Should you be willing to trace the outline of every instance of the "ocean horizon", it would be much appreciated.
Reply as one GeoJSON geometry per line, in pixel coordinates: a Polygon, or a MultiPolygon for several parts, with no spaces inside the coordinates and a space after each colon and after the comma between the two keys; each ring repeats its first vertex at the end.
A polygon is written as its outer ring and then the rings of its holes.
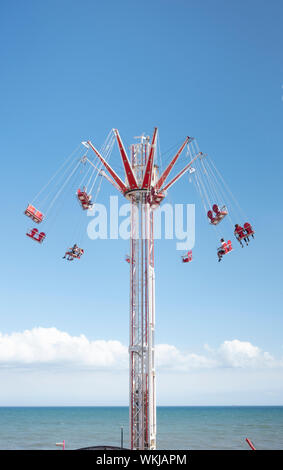
{"type": "MultiPolygon", "coordinates": [[[[157,450],[250,450],[245,440],[249,438],[258,450],[283,450],[283,406],[157,406],[157,450]]],[[[0,411],[0,450],[61,450],[55,444],[64,440],[66,450],[71,450],[98,445],[121,446],[121,428],[123,433],[123,447],[129,448],[129,413],[128,406],[1,406],[0,411]]]]}

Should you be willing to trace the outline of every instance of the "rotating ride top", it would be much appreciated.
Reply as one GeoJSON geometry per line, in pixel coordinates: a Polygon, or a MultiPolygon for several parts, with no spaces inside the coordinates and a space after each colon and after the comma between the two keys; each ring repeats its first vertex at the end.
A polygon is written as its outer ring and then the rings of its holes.
{"type": "MultiPolygon", "coordinates": [[[[93,209],[101,186],[98,176],[102,176],[127,198],[131,200],[131,191],[142,189],[150,192],[150,205],[152,209],[156,208],[162,203],[167,191],[183,174],[188,173],[190,181],[193,181],[202,200],[209,224],[216,227],[227,215],[234,229],[234,235],[242,248],[250,243],[250,238],[254,238],[255,231],[249,222],[244,222],[242,226],[238,224],[233,225],[232,220],[229,214],[226,202],[231,195],[235,202],[229,201],[230,212],[235,203],[239,206],[220,173],[213,162],[208,156],[199,151],[197,143],[193,138],[188,137],[178,151],[159,181],[150,187],[149,183],[145,178],[145,188],[137,188],[134,172],[130,167],[121,138],[117,129],[112,129],[108,135],[104,144],[99,152],[90,142],[83,142],[71,155],[28,206],[24,212],[30,219],[37,224],[44,222],[48,226],[47,216],[52,208],[58,204],[59,196],[64,195],[63,191],[74,178],[82,173],[82,167],[89,163],[88,171],[84,171],[79,186],[75,194],[81,208],[85,211],[93,209]],[[115,140],[117,141],[125,171],[125,184],[108,162],[112,152],[115,140]],[[187,151],[186,156],[191,158],[190,163],[168,184],[164,185],[166,179],[187,145],[187,151]],[[89,149],[92,149],[98,160],[95,164],[88,156],[89,149]],[[40,210],[34,204],[35,200],[39,204],[40,210]]],[[[216,250],[219,262],[223,255],[233,251],[231,240],[224,242],[218,230],[220,245],[216,250]],[[229,249],[225,248],[227,243],[229,249]]],[[[46,232],[33,227],[28,229],[26,235],[41,245],[46,238],[46,232]]],[[[63,256],[66,260],[80,259],[84,251],[80,248],[80,254],[70,248],[68,252],[75,256],[63,256]]],[[[191,250],[181,257],[183,263],[188,263],[193,260],[191,250]]],[[[145,169],[147,176],[150,171],[156,172],[156,167],[150,159],[148,164],[153,164],[145,169]]],[[[143,145],[150,145],[147,137],[147,144],[143,145]]]]}
{"type": "MultiPolygon", "coordinates": [[[[130,268],[130,328],[129,361],[129,412],[131,449],[156,449],[156,410],[154,334],[155,328],[155,281],[154,258],[154,212],[160,205],[166,196],[169,189],[184,175],[189,175],[189,181],[193,182],[201,198],[209,224],[219,231],[219,225],[225,218],[230,220],[236,237],[242,247],[254,237],[254,231],[250,223],[246,222],[241,226],[232,222],[231,215],[231,207],[227,204],[228,194],[232,194],[212,161],[200,151],[194,138],[186,137],[182,144],[176,148],[176,154],[164,165],[165,169],[159,175],[159,168],[163,167],[162,156],[160,152],[157,127],[151,139],[143,135],[137,138],[139,142],[131,145],[129,158],[117,129],[112,129],[100,151],[89,141],[83,143],[64,163],[28,206],[24,213],[37,224],[47,225],[52,219],[51,208],[58,208],[58,203],[65,189],[74,194],[84,215],[88,210],[93,210],[104,178],[131,203],[131,222],[130,253],[124,257],[130,268]],[[120,177],[109,161],[115,141],[117,142],[125,176],[120,177]],[[172,170],[182,162],[183,157],[185,164],[168,183],[167,180],[172,170]],[[89,155],[91,150],[94,160],[89,155]]],[[[69,261],[80,260],[85,251],[80,246],[80,238],[75,239],[79,242],[67,249],[63,258],[69,261]]],[[[224,237],[218,234],[221,245],[217,250],[218,261],[233,250],[231,240],[225,242],[224,237]]],[[[49,229],[41,232],[35,227],[26,231],[29,238],[41,244],[46,241],[46,233],[50,233],[49,229]]],[[[193,259],[191,249],[181,257],[182,263],[189,264],[193,259]]],[[[86,230],[80,222],[79,228],[86,230]]]]}

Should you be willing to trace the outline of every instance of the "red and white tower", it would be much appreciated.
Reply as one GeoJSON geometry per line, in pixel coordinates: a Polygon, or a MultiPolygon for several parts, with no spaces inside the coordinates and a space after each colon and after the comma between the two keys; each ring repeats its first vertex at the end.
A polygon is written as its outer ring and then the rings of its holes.
{"type": "Polygon", "coordinates": [[[131,231],[129,264],[130,262],[130,314],[129,347],[129,404],[130,440],[131,450],[156,449],[156,409],[155,354],[154,336],[155,330],[155,283],[154,260],[154,211],[164,199],[167,190],[183,175],[187,172],[198,154],[166,185],[166,180],[184,148],[192,139],[187,137],[163,173],[159,176],[155,158],[157,139],[157,128],[155,128],[152,139],[142,136],[139,142],[131,146],[129,159],[117,129],[113,130],[117,141],[125,172],[125,178],[121,179],[89,140],[88,144],[102,163],[106,171],[101,172],[113,186],[131,202],[131,231]]]}

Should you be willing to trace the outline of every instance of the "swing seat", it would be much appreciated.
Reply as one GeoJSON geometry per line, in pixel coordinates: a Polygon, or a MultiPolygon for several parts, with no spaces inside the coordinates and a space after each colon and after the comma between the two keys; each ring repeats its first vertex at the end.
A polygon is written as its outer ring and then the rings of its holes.
{"type": "Polygon", "coordinates": [[[225,243],[224,246],[225,254],[226,254],[232,251],[233,250],[231,240],[228,240],[226,245],[225,243]]]}
{"type": "Polygon", "coordinates": [[[222,206],[222,207],[220,210],[217,204],[214,204],[212,208],[213,212],[210,209],[207,213],[207,215],[210,220],[210,224],[215,225],[219,224],[224,217],[228,214],[228,210],[227,210],[226,206],[222,206]],[[213,213],[214,211],[215,215],[213,213]]]}
{"type": "Polygon", "coordinates": [[[26,215],[31,218],[34,222],[39,223],[43,221],[44,215],[33,206],[30,204],[29,204],[24,213],[26,215]]]}
{"type": "Polygon", "coordinates": [[[92,205],[91,200],[91,196],[89,195],[84,191],[80,191],[80,189],[78,189],[77,194],[78,199],[83,209],[84,210],[85,210],[89,209],[92,205]]]}
{"type": "Polygon", "coordinates": [[[36,228],[34,228],[25,234],[29,237],[35,241],[39,243],[42,243],[46,237],[46,234],[43,232],[38,233],[38,229],[36,228]]]}
{"type": "Polygon", "coordinates": [[[182,256],[182,261],[183,263],[187,263],[192,261],[192,250],[189,250],[187,254],[182,256]]]}
{"type": "Polygon", "coordinates": [[[238,240],[241,241],[243,239],[248,237],[247,233],[241,232],[240,233],[236,233],[235,235],[238,240]]]}
{"type": "Polygon", "coordinates": [[[154,192],[151,196],[151,201],[150,199],[151,207],[154,209],[158,207],[161,203],[165,197],[165,193],[161,192],[157,193],[154,192]]]}
{"type": "Polygon", "coordinates": [[[245,231],[246,229],[246,234],[247,236],[251,236],[254,235],[255,232],[254,231],[252,227],[249,223],[245,223],[244,226],[245,231]]]}
{"type": "Polygon", "coordinates": [[[247,231],[246,230],[245,228],[241,228],[239,231],[235,230],[234,233],[235,236],[238,241],[241,242],[243,239],[248,238],[249,234],[245,232],[247,231]]]}
{"type": "Polygon", "coordinates": [[[233,251],[233,249],[232,245],[231,240],[227,240],[229,241],[225,242],[222,246],[217,249],[218,253],[220,251],[224,251],[223,255],[225,255],[232,251],[233,251]]]}
{"type": "Polygon", "coordinates": [[[75,259],[80,259],[80,257],[84,254],[84,250],[82,249],[80,249],[79,253],[76,254],[71,251],[67,251],[65,254],[65,256],[69,256],[69,259],[67,257],[67,260],[75,259]]]}

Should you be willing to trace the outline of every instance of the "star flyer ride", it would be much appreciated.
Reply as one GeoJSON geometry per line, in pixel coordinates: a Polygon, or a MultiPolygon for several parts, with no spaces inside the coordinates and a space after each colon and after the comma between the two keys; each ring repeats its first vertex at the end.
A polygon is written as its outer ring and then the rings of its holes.
{"type": "MultiPolygon", "coordinates": [[[[200,195],[209,224],[216,228],[226,218],[231,217],[228,211],[228,199],[229,189],[212,161],[200,151],[194,138],[187,136],[161,171],[163,165],[158,139],[158,129],[155,128],[151,139],[143,135],[137,138],[139,142],[132,144],[128,155],[117,128],[111,130],[102,148],[98,150],[90,140],[82,143],[52,177],[28,206],[24,213],[33,222],[47,227],[41,232],[32,226],[27,232],[28,238],[42,245],[47,243],[49,230],[48,225],[52,208],[56,209],[64,190],[68,188],[67,199],[71,191],[84,215],[89,209],[93,210],[101,187],[101,182],[106,179],[131,205],[131,230],[129,254],[125,258],[130,270],[130,327],[129,350],[129,403],[130,443],[131,449],[147,450],[156,448],[156,399],[154,334],[155,330],[155,276],[154,253],[154,212],[164,200],[169,189],[184,175],[188,175],[200,195]],[[109,162],[115,141],[121,158],[124,175],[120,176],[109,162]],[[181,170],[169,179],[170,174],[183,159],[185,160],[181,170]],[[160,164],[156,163],[159,154],[160,164]]],[[[236,223],[235,230],[231,219],[235,237],[243,248],[243,239],[247,246],[251,238],[254,238],[254,230],[248,222],[243,221],[243,227],[236,223]]],[[[80,260],[85,251],[76,243],[67,249],[63,258],[69,261],[80,260]]],[[[221,245],[217,250],[218,261],[233,250],[231,240],[226,241],[218,234],[221,245]]],[[[181,257],[183,263],[190,263],[193,258],[191,249],[181,257]]],[[[74,214],[71,219],[75,222],[74,214]]]]}

